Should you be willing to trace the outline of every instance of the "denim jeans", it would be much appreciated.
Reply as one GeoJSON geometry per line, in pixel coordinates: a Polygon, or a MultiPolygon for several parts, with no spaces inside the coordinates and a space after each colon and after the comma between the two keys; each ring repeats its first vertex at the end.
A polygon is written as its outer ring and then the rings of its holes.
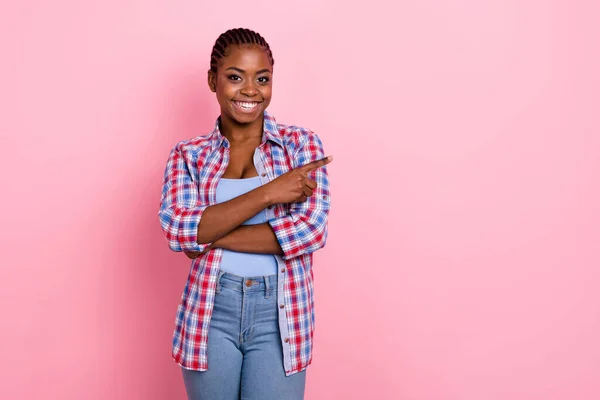
{"type": "Polygon", "coordinates": [[[221,271],[217,283],[217,291],[208,336],[208,371],[195,371],[182,368],[188,400],[302,400],[304,397],[306,370],[286,377],[284,370],[281,341],[278,321],[277,282],[277,274],[263,277],[242,277],[221,271]]]}

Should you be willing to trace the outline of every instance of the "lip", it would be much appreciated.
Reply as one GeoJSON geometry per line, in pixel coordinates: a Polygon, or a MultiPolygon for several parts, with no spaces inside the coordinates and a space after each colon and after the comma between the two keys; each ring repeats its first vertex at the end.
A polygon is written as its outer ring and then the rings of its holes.
{"type": "Polygon", "coordinates": [[[253,113],[259,106],[262,101],[248,101],[232,100],[233,106],[234,104],[235,109],[243,113],[253,113]],[[251,108],[246,108],[242,107],[239,103],[251,103],[255,104],[255,106],[251,108]]]}

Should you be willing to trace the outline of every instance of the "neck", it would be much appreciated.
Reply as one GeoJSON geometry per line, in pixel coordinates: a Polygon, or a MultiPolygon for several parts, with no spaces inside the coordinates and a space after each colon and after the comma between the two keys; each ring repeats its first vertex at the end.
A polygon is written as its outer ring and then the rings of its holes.
{"type": "Polygon", "coordinates": [[[244,142],[250,140],[262,140],[264,119],[263,117],[259,118],[255,121],[245,124],[241,124],[234,120],[226,117],[221,116],[219,127],[221,134],[227,138],[231,142],[244,142]]]}

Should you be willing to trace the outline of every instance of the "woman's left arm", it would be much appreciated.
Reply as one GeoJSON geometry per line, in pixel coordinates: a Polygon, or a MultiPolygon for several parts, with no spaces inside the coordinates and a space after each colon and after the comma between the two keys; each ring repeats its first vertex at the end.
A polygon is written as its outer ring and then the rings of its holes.
{"type": "MultiPolygon", "coordinates": [[[[213,243],[209,248],[220,248],[240,252],[264,254],[277,254],[282,255],[284,260],[290,259],[305,254],[311,253],[325,246],[328,231],[327,222],[330,206],[330,194],[328,174],[325,165],[309,173],[309,178],[317,182],[317,187],[313,190],[313,195],[303,202],[292,203],[288,214],[271,220],[267,223],[254,225],[243,225],[213,243]]],[[[297,167],[325,158],[322,143],[316,134],[311,132],[300,147],[295,158],[297,167]]],[[[200,253],[185,253],[190,258],[196,258],[200,253]]]]}
{"type": "MultiPolygon", "coordinates": [[[[326,166],[322,166],[309,172],[308,177],[316,182],[317,186],[314,190],[312,196],[308,197],[306,201],[302,202],[291,203],[289,211],[286,215],[272,219],[268,221],[283,252],[283,259],[288,260],[306,254],[312,253],[325,246],[328,232],[328,216],[330,208],[330,195],[329,180],[326,166]]],[[[324,159],[325,156],[322,143],[319,137],[313,132],[309,132],[304,137],[304,141],[299,147],[294,159],[297,168],[316,161],[324,159]]]]}

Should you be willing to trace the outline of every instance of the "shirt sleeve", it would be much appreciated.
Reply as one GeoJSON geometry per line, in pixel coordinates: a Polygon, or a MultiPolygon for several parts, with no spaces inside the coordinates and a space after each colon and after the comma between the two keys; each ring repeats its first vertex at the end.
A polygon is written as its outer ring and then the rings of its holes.
{"type": "Polygon", "coordinates": [[[197,244],[197,231],[203,213],[208,206],[199,203],[198,185],[192,180],[186,159],[181,153],[176,146],[171,152],[168,159],[164,175],[159,213],[161,227],[171,250],[180,252],[185,251],[202,252],[211,243],[203,244],[197,244]]]}
{"type": "MultiPolygon", "coordinates": [[[[292,203],[288,214],[270,220],[269,223],[273,230],[283,251],[283,259],[286,260],[306,254],[309,254],[325,246],[328,230],[327,221],[330,208],[330,192],[328,175],[326,167],[321,167],[311,172],[308,177],[318,183],[313,195],[304,202],[292,203]]],[[[299,149],[294,160],[294,165],[298,167],[323,158],[324,154],[322,143],[316,134],[310,133],[299,149]]]]}

